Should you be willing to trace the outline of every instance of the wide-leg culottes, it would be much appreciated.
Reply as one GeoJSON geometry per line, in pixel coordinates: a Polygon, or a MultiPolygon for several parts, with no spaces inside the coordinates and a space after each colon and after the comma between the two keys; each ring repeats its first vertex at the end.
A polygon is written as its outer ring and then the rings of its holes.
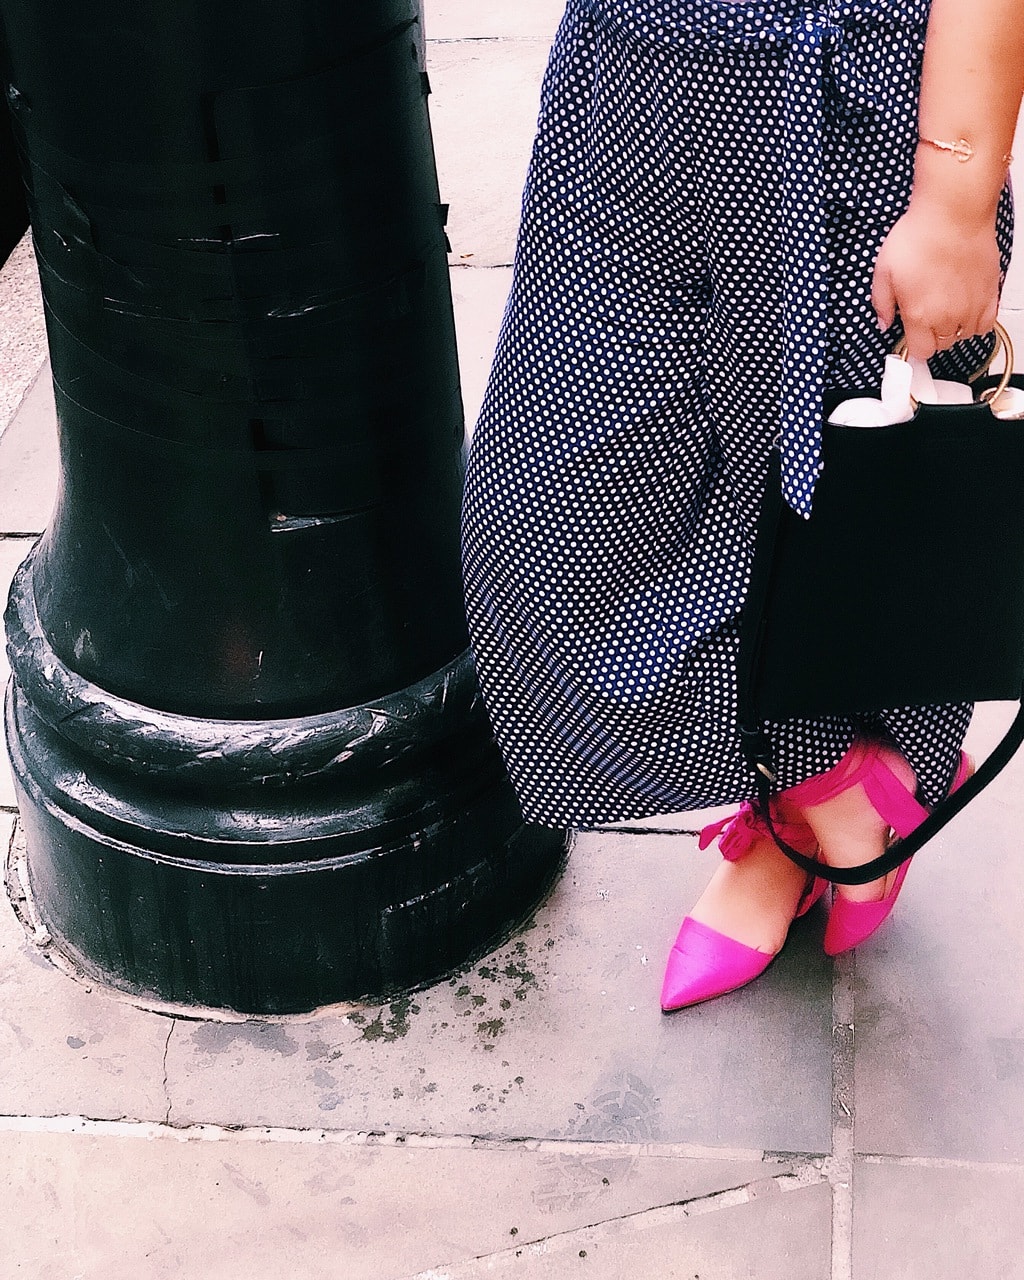
{"type": "MultiPolygon", "coordinates": [[[[753,533],[770,451],[785,439],[795,378],[823,342],[827,368],[804,370],[837,386],[875,385],[895,336],[879,334],[870,302],[871,271],[881,242],[909,199],[926,3],[916,2],[917,27],[889,20],[890,0],[835,5],[820,66],[829,83],[803,85],[788,34],[808,6],[785,0],[734,5],[705,0],[571,0],[551,52],[524,199],[512,286],[469,462],[463,526],[467,612],[483,695],[527,820],[558,826],[584,826],[739,801],[753,794],[752,775],[740,752],[736,720],[738,623],[746,592],[753,533]],[[796,192],[803,152],[821,140],[825,181],[796,192]],[[670,16],[712,14],[702,30],[648,20],[661,4],[670,16]],[[824,271],[802,264],[795,243],[816,243],[824,271]],[[722,25],[722,10],[735,10],[740,31],[722,25]],[[825,293],[820,322],[813,319],[814,290],[825,293]],[[806,289],[810,322],[793,307],[806,289]]],[[[971,707],[897,708],[872,718],[786,722],[770,727],[779,785],[786,788],[836,764],[859,731],[888,734],[912,763],[926,801],[935,802],[948,790],[971,707]]],[[[933,367],[950,377],[975,367],[986,343],[963,343],[933,367]]],[[[814,465],[798,448],[784,462],[793,492],[813,493],[814,465]]],[[[1000,244],[1008,260],[1012,214],[1007,193],[1000,210],[1000,244]]]]}

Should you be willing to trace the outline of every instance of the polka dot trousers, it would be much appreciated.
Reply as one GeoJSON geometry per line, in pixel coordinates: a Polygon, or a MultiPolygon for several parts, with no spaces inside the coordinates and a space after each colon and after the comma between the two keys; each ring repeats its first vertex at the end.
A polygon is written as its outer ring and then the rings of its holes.
{"type": "MultiPolygon", "coordinates": [[[[740,749],[736,716],[737,623],[745,598],[755,523],[771,449],[782,447],[785,493],[796,509],[810,509],[818,466],[816,425],[824,386],[875,386],[895,336],[879,334],[869,300],[877,248],[909,200],[926,3],[873,0],[824,6],[816,25],[806,26],[807,6],[784,0],[736,4],[710,0],[571,0],[552,49],[525,192],[512,286],[469,462],[463,526],[467,612],[483,695],[527,819],[553,826],[584,826],[739,801],[755,791],[740,749]]],[[[907,756],[930,803],[948,790],[971,707],[898,708],[865,721],[840,718],[774,724],[771,733],[780,788],[834,766],[858,732],[886,733],[907,756]]],[[[935,362],[935,372],[957,378],[977,366],[986,343],[976,339],[935,362]]],[[[1008,192],[1000,209],[1000,245],[1008,258],[1012,218],[1008,192]]]]}

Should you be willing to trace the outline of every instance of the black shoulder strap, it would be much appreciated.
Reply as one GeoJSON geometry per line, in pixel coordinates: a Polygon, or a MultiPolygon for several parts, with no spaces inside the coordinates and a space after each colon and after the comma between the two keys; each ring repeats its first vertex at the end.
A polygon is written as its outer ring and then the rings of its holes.
{"type": "Polygon", "coordinates": [[[946,798],[913,833],[867,864],[847,869],[829,867],[809,858],[787,845],[774,830],[770,810],[774,784],[771,744],[755,710],[755,694],[765,609],[770,590],[777,538],[783,511],[778,453],[772,452],[766,491],[760,515],[747,598],[741,621],[738,680],[738,706],[742,751],[755,772],[758,809],[779,848],[806,871],[838,884],[864,884],[885,875],[919,850],[984,789],[1008,763],[1024,741],[1024,693],[1020,710],[1000,743],[977,770],[954,794],[946,798]]]}
{"type": "Polygon", "coordinates": [[[799,853],[780,838],[773,826],[770,810],[772,787],[771,779],[755,764],[758,794],[758,808],[779,848],[807,872],[835,883],[851,885],[867,883],[888,873],[914,854],[949,822],[997,776],[1024,742],[1024,698],[1021,707],[1005,736],[972,776],[947,798],[907,837],[898,841],[879,857],[863,865],[845,869],[827,866],[799,853]]]}

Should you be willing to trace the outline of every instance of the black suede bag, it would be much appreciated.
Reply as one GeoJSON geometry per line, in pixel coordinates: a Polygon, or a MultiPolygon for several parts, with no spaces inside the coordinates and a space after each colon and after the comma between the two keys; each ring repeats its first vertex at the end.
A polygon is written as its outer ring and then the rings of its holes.
{"type": "MultiPolygon", "coordinates": [[[[781,496],[778,453],[773,455],[757,531],[749,591],[742,618],[739,663],[739,713],[743,748],[757,779],[759,808],[766,821],[775,776],[764,721],[873,712],[895,707],[1022,698],[1024,687],[1024,420],[1000,420],[982,399],[971,405],[919,405],[912,421],[882,428],[823,426],[823,466],[809,520],[791,511],[781,496]]],[[[796,863],[820,876],[844,884],[865,883],[887,873],[921,847],[994,778],[1024,741],[1024,703],[1005,738],[976,772],[913,833],[870,864],[846,870],[825,867],[775,840],[796,863]]],[[[1024,376],[979,381],[979,394],[992,396],[1008,384],[1024,389],[1024,376]]],[[[831,393],[824,416],[850,395],[879,395],[878,389],[831,393]]],[[[1002,329],[1008,364],[1012,368],[1012,345],[1002,329]]]]}

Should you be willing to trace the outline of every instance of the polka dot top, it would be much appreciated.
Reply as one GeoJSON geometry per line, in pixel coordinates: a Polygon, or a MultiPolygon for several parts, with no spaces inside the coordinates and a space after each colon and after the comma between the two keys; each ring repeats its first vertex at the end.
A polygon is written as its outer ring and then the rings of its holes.
{"type": "MultiPolygon", "coordinates": [[[[930,0],[834,0],[830,3],[805,3],[793,0],[589,0],[596,17],[633,39],[715,54],[758,51],[785,62],[784,126],[777,141],[786,179],[780,192],[782,222],[788,229],[782,404],[780,439],[784,496],[795,511],[810,515],[815,484],[821,469],[820,422],[827,356],[829,207],[834,203],[868,207],[883,220],[897,214],[902,184],[886,182],[878,167],[893,137],[916,139],[916,99],[906,92],[908,64],[918,67],[923,50],[930,0]]],[[[893,155],[893,172],[912,170],[913,156],[893,155]]]]}

